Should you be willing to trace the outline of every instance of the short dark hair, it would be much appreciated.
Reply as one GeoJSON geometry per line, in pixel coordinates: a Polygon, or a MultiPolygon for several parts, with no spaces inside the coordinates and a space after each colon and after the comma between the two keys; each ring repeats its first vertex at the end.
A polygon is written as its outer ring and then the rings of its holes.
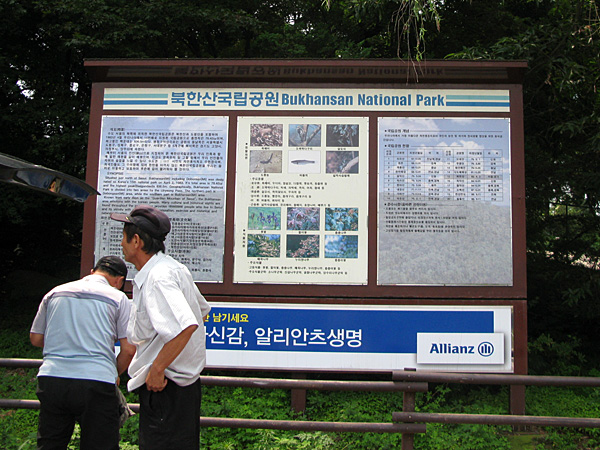
{"type": "Polygon", "coordinates": [[[111,256],[104,256],[97,261],[93,269],[94,272],[101,271],[111,276],[116,277],[127,277],[127,267],[124,261],[120,257],[109,255],[111,256]]]}
{"type": "Polygon", "coordinates": [[[140,228],[136,225],[132,223],[125,223],[124,228],[124,232],[127,242],[130,242],[134,235],[137,234],[143,242],[144,244],[142,248],[143,251],[148,254],[155,254],[159,252],[165,252],[165,246],[164,241],[154,238],[140,228]]]}

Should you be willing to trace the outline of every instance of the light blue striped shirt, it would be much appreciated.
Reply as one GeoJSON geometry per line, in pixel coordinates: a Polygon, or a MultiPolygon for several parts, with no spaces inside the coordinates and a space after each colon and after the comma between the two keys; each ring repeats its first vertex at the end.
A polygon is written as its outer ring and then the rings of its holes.
{"type": "Polygon", "coordinates": [[[91,274],[79,280],[58,286],[43,297],[30,332],[44,335],[43,362],[37,375],[91,380],[114,383],[117,377],[116,358],[114,347],[117,340],[125,338],[131,306],[131,302],[124,293],[112,287],[103,275],[91,274]]]}

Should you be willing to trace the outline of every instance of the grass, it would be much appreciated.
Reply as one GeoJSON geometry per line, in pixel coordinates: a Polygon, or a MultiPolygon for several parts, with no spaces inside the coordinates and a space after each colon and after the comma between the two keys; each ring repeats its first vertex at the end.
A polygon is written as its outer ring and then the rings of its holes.
{"type": "MultiPolygon", "coordinates": [[[[600,449],[597,430],[579,430],[546,428],[537,433],[513,433],[510,427],[504,426],[429,424],[426,435],[415,435],[415,450],[543,450],[550,449],[571,450],[600,449]]],[[[394,434],[357,433],[306,433],[289,431],[211,428],[203,428],[201,438],[202,448],[219,450],[224,449],[395,449],[401,447],[401,436],[394,434]]],[[[324,392],[308,391],[307,409],[301,420],[352,422],[390,422],[392,411],[401,410],[402,395],[390,393],[324,392]]],[[[296,418],[290,407],[290,391],[224,387],[204,387],[202,415],[208,416],[284,420],[296,418]]],[[[419,395],[417,399],[418,410],[429,412],[455,412],[491,414],[504,414],[509,393],[503,388],[452,387],[437,385],[430,392],[419,395]]],[[[35,435],[37,423],[37,410],[0,410],[0,442],[5,450],[26,450],[35,448],[35,435]]],[[[563,402],[561,415],[572,412],[575,407],[581,415],[592,415],[598,403],[593,389],[567,389],[569,395],[562,394],[564,389],[531,387],[528,391],[528,400],[538,408],[545,404],[556,410],[558,402],[563,402]],[[581,411],[581,405],[590,405],[586,411],[581,411]]],[[[35,369],[0,369],[0,398],[35,398],[35,369]]],[[[137,434],[138,418],[134,415],[122,430],[121,449],[134,450],[138,448],[137,434]]],[[[79,434],[75,433],[71,448],[77,448],[79,434]]],[[[135,395],[127,393],[129,402],[137,402],[135,395]]]]}
{"type": "Polygon", "coordinates": [[[529,434],[515,433],[515,434],[508,436],[508,441],[511,447],[511,450],[536,450],[538,442],[540,438],[540,433],[533,434],[529,434]]]}

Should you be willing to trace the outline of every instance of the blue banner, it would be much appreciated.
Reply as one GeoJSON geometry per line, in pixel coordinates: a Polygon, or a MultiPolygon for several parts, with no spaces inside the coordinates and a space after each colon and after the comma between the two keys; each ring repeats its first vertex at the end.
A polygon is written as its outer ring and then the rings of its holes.
{"type": "Polygon", "coordinates": [[[388,310],[344,309],[240,308],[214,307],[206,319],[207,348],[215,350],[242,350],[312,352],[393,353],[417,353],[417,333],[494,333],[494,311],[484,311],[406,310],[400,311],[388,310]]]}

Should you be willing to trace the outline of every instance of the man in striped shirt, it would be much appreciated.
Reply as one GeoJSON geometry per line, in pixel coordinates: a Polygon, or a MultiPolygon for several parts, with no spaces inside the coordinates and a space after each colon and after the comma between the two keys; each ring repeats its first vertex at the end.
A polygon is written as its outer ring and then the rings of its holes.
{"type": "Polygon", "coordinates": [[[43,347],[43,362],[38,373],[38,397],[41,403],[38,428],[38,449],[66,449],[77,421],[81,427],[81,450],[119,450],[119,403],[115,385],[118,375],[127,369],[136,348],[127,342],[126,333],[131,306],[131,302],[121,290],[127,274],[126,264],[117,256],[105,256],[98,261],[91,274],[79,280],[61,285],[53,289],[43,298],[31,328],[30,339],[33,346],[43,347]],[[119,340],[121,348],[119,355],[115,355],[115,344],[119,340]]]}

